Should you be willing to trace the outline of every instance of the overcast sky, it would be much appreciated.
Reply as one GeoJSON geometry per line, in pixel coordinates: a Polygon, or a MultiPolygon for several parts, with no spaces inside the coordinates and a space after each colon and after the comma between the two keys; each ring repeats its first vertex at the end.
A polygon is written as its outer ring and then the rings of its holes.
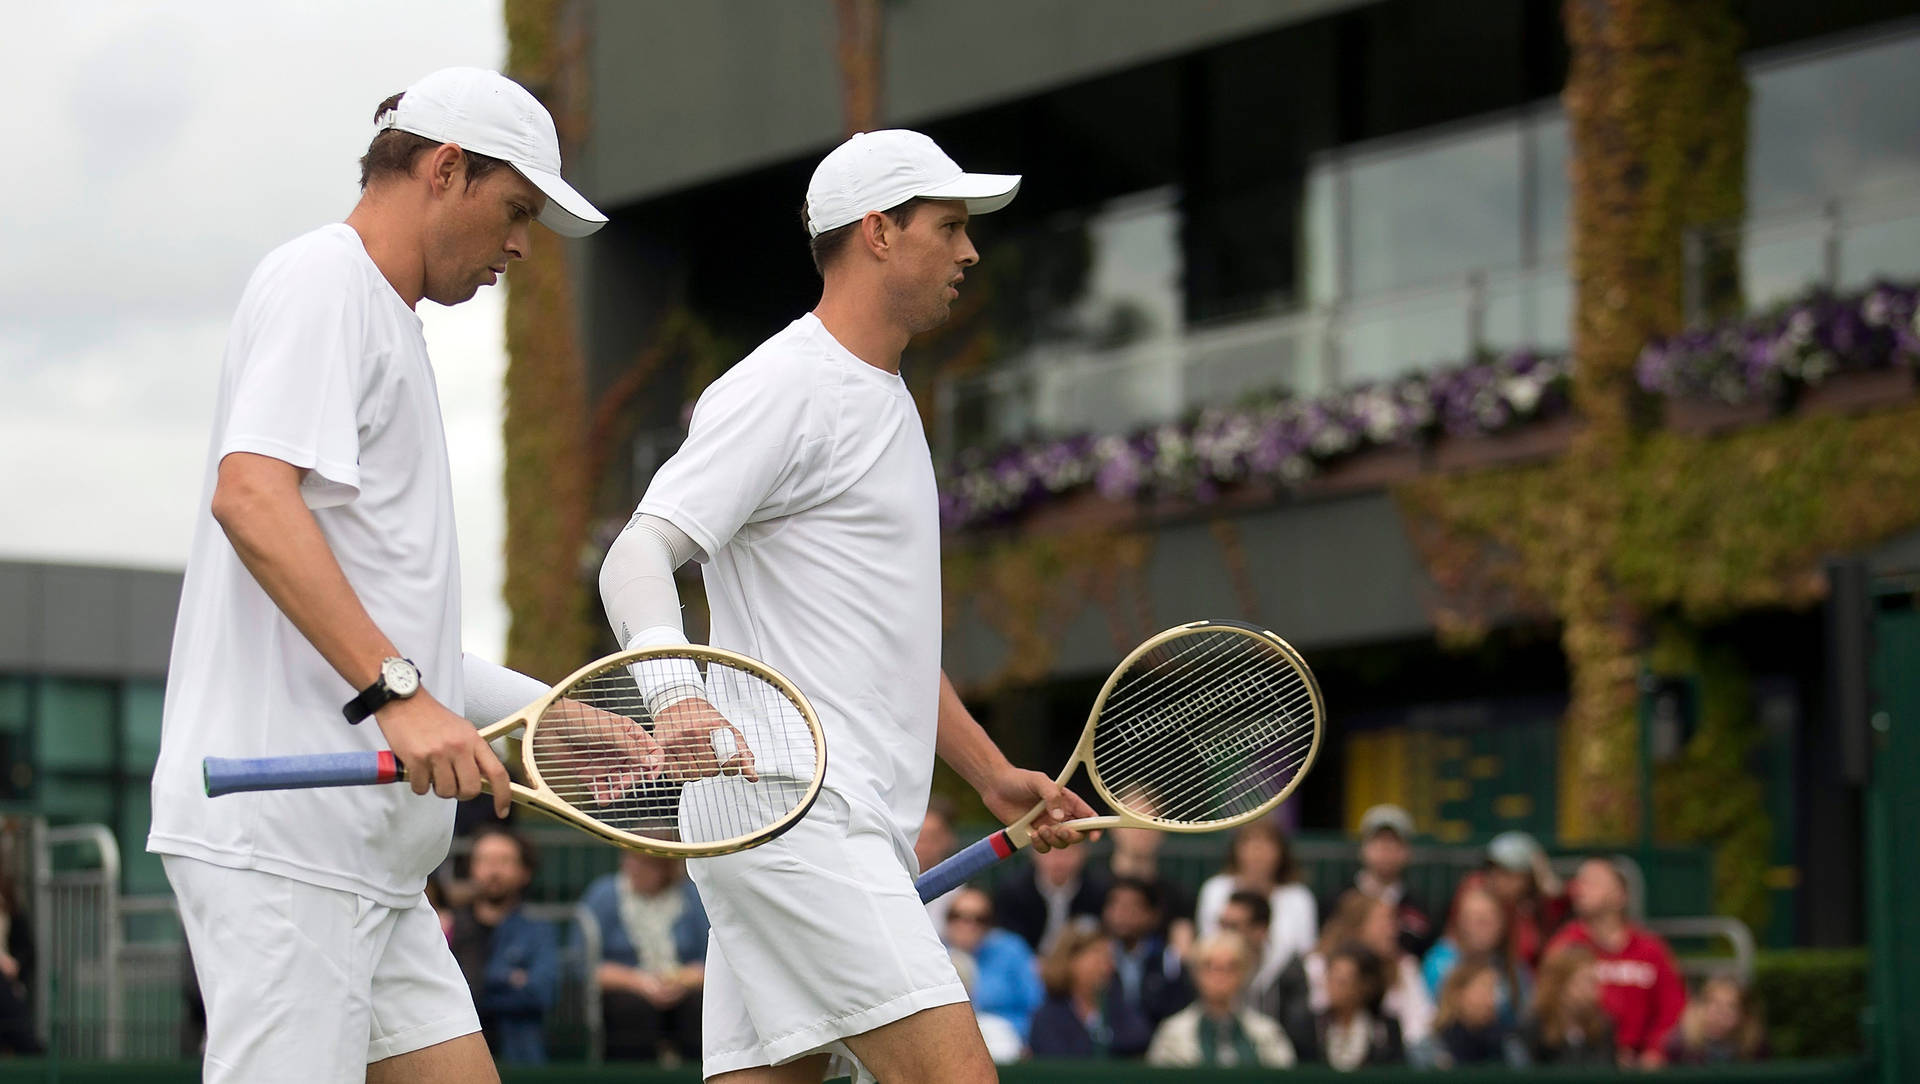
{"type": "MultiPolygon", "coordinates": [[[[501,66],[506,52],[499,0],[328,0],[324,2],[66,0],[8,8],[9,56],[0,69],[0,101],[7,101],[10,161],[2,234],[9,254],[0,272],[0,557],[177,569],[184,566],[200,495],[213,397],[227,325],[249,271],[274,246],[350,211],[375,106],[425,73],[450,65],[501,66]]],[[[501,584],[500,410],[503,298],[497,286],[457,309],[420,304],[437,373],[453,463],[465,586],[465,641],[469,649],[498,659],[506,630],[501,584]]]]}

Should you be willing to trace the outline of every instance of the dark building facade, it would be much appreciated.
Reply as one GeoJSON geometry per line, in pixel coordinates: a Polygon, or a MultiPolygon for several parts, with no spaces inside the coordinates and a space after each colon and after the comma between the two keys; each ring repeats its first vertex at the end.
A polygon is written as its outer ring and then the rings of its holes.
{"type": "MultiPolygon", "coordinates": [[[[1568,124],[1559,98],[1569,61],[1558,4],[1535,0],[1221,0],[1209,3],[901,0],[884,4],[883,123],[927,131],[968,169],[1025,175],[1019,199],[971,228],[984,261],[969,277],[966,326],[911,350],[905,368],[943,464],[1017,439],[1124,434],[1256,395],[1314,395],[1512,350],[1565,351],[1570,343],[1568,124]]],[[[1289,495],[1139,518],[1128,554],[1101,554],[1094,576],[1032,586],[1047,642],[1039,656],[973,593],[950,593],[946,667],[1005,741],[1034,765],[1064,755],[1093,692],[1121,651],[1155,629],[1201,615],[1253,619],[1288,636],[1320,670],[1339,725],[1294,812],[1306,828],[1349,829],[1368,803],[1399,800],[1436,839],[1463,841],[1515,826],[1558,837],[1555,732],[1568,681],[1552,627],[1519,612],[1468,651],[1441,646],[1428,574],[1388,489],[1362,478],[1289,495]]],[[[812,305],[819,289],[797,213],[811,169],[843,133],[833,4],[729,0],[702,4],[582,2],[590,122],[575,175],[613,221],[572,256],[591,394],[610,388],[670,323],[691,318],[714,337],[713,356],[670,364],[639,397],[613,500],[629,509],[677,438],[683,410],[714,373],[812,305]]],[[[1920,270],[1920,23],[1898,2],[1740,3],[1749,87],[1746,206],[1738,253],[1747,305],[1757,308],[1814,282],[1843,290],[1920,270]]],[[[1816,931],[1797,890],[1853,826],[1827,799],[1807,753],[1821,742],[1820,614],[1779,612],[1745,618],[1724,632],[1751,660],[1774,836],[1775,940],[1857,937],[1857,928],[1816,931]]],[[[981,553],[1059,525],[1041,518],[948,536],[949,553],[981,553]]],[[[1899,566],[1903,546],[1873,559],[1899,566]]]]}

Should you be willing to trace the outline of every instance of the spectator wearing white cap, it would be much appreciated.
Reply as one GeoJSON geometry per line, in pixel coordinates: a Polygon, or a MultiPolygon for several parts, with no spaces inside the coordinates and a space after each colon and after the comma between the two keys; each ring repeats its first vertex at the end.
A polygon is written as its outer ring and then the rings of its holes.
{"type": "Polygon", "coordinates": [[[1350,884],[1321,901],[1320,914],[1331,914],[1340,893],[1352,888],[1394,906],[1402,951],[1416,959],[1422,958],[1436,938],[1437,930],[1426,905],[1412,896],[1404,876],[1411,854],[1410,841],[1414,833],[1413,819],[1405,809],[1393,804],[1379,804],[1366,809],[1359,822],[1359,855],[1361,867],[1350,884]]]}
{"type": "Polygon", "coordinates": [[[1452,910],[1456,912],[1465,893],[1483,889],[1497,900],[1505,915],[1508,957],[1529,972],[1537,970],[1546,944],[1571,915],[1571,903],[1565,883],[1553,871],[1547,855],[1536,839],[1526,832],[1514,830],[1501,833],[1490,840],[1484,867],[1467,875],[1456,889],[1452,910]]]}
{"type": "Polygon", "coordinates": [[[909,340],[944,323],[978,254],[967,235],[970,217],[1006,206],[1018,190],[1018,176],[967,173],[924,134],[894,130],[856,134],[826,155],[813,173],[801,214],[824,286],[817,304],[724,373],[698,399],[685,443],[661,469],[601,568],[600,586],[611,627],[627,648],[685,641],[673,571],[690,557],[703,561],[714,645],[754,655],[791,677],[818,707],[831,755],[820,802],[785,835],[753,850],[691,864],[712,924],[703,1009],[705,1075],[762,1081],[820,1081],[832,1055],[850,1055],[883,1080],[990,1081],[995,1072],[955,968],[914,888],[914,841],[924,822],[936,754],[979,792],[987,809],[1009,823],[1044,802],[1035,837],[1039,852],[1081,839],[1061,822],[1093,814],[1084,802],[1042,774],[1013,767],[972,717],[941,671],[940,527],[933,466],[918,410],[899,369],[909,340]]]}
{"type": "MultiPolygon", "coordinates": [[[[534,221],[572,238],[593,232],[606,219],[562,179],[553,119],[528,90],[492,71],[459,67],[433,73],[378,106],[352,213],[278,247],[252,273],[227,340],[202,495],[173,641],[148,848],[164,857],[207,1006],[206,1081],[494,1082],[497,1078],[465,980],[422,888],[449,848],[455,803],[419,797],[474,798],[489,781],[498,813],[507,812],[508,774],[472,724],[500,719],[545,687],[461,652],[459,572],[448,449],[417,303],[461,304],[527,254],[534,221]],[[392,751],[407,768],[411,786],[278,791],[210,802],[203,788],[203,757],[258,751],[392,751]]],[[[248,181],[256,194],[271,188],[271,169],[248,181]]],[[[280,133],[260,133],[258,147],[267,152],[280,133]]],[[[652,739],[627,723],[635,747],[652,739]]]]}

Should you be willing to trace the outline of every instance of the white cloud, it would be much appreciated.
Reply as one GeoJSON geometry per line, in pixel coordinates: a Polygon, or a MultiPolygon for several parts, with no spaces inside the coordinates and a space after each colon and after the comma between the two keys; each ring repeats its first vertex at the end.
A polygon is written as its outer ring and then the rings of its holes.
{"type": "MultiPolygon", "coordinates": [[[[9,40],[34,44],[11,52],[0,73],[11,147],[32,149],[33,168],[11,170],[3,221],[11,258],[0,265],[0,465],[0,555],[33,559],[180,568],[185,559],[202,483],[207,429],[226,326],[248,272],[273,246],[349,211],[376,105],[424,73],[453,64],[499,67],[506,53],[500,0],[333,0],[321,5],[212,0],[162,6],[139,0],[79,0],[9,10],[9,40]]],[[[500,596],[500,387],[504,366],[501,297],[492,290],[452,311],[423,305],[455,464],[469,647],[498,657],[507,622],[500,596]]]]}

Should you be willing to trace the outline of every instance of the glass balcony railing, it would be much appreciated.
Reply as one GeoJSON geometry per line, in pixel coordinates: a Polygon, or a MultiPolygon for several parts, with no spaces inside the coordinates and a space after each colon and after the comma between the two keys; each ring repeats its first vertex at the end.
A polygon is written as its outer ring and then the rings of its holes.
{"type": "Polygon", "coordinates": [[[965,447],[1078,432],[1119,432],[1256,395],[1281,393],[1304,396],[1464,361],[1484,351],[1565,349],[1570,339],[1571,288],[1563,263],[1462,276],[1415,288],[1356,298],[1340,303],[1192,327],[1121,348],[1101,349],[1077,343],[1033,348],[1011,366],[942,383],[937,390],[937,447],[947,454],[965,447]]]}
{"type": "Polygon", "coordinates": [[[1689,324],[1702,323],[1713,309],[1710,253],[1737,252],[1742,307],[1753,311],[1816,286],[1840,292],[1862,289],[1879,278],[1920,279],[1920,175],[1905,182],[1877,185],[1872,191],[1747,221],[1737,226],[1692,231],[1686,238],[1685,303],[1689,324]]]}

